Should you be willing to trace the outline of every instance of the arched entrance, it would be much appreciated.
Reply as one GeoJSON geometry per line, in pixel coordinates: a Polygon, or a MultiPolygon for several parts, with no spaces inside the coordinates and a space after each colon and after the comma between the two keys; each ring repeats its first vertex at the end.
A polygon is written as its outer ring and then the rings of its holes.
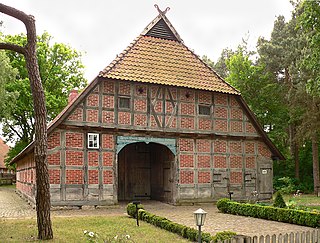
{"type": "Polygon", "coordinates": [[[135,143],[131,143],[123,147],[118,154],[118,200],[152,199],[167,202],[173,202],[174,163],[175,156],[169,148],[164,145],[152,142],[148,143],[142,142],[137,142],[135,143]]]}

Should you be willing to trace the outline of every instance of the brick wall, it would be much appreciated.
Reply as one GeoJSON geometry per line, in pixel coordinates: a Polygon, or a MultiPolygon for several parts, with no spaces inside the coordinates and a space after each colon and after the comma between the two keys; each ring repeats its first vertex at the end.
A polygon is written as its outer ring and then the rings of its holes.
{"type": "MultiPolygon", "coordinates": [[[[223,139],[200,139],[180,138],[178,141],[179,179],[179,184],[214,184],[213,179],[213,174],[215,173],[222,174],[229,179],[230,184],[237,187],[243,185],[244,181],[244,175],[248,170],[250,174],[257,169],[257,163],[256,159],[259,155],[270,159],[270,152],[264,143],[255,141],[242,141],[223,139]]],[[[225,179],[221,179],[221,181],[215,183],[223,183],[220,185],[223,185],[225,179]]]]}
{"type": "Polygon", "coordinates": [[[16,187],[21,193],[25,195],[29,198],[33,198],[35,196],[35,192],[36,176],[35,169],[34,156],[33,152],[32,152],[22,159],[17,163],[16,176],[16,187]]]}
{"type": "Polygon", "coordinates": [[[210,133],[215,132],[221,134],[250,135],[257,134],[256,130],[240,106],[237,100],[234,96],[215,92],[204,91],[166,86],[128,82],[109,80],[105,80],[92,92],[88,94],[83,102],[71,113],[66,122],[67,124],[71,124],[75,122],[85,122],[92,126],[113,127],[122,127],[140,130],[150,129],[163,131],[164,128],[176,131],[210,133]],[[120,108],[118,103],[120,98],[130,98],[130,108],[120,108]],[[199,114],[199,105],[206,106],[210,109],[210,115],[199,114]],[[101,106],[102,112],[99,112],[99,105],[101,102],[101,106]]]}
{"type": "MultiPolygon", "coordinates": [[[[59,185],[66,184],[70,189],[72,186],[83,185],[87,181],[89,185],[108,184],[113,184],[113,173],[115,141],[114,135],[99,132],[100,138],[100,149],[88,149],[86,145],[87,133],[86,131],[57,129],[48,135],[48,142],[49,146],[48,153],[49,175],[50,183],[52,185],[59,185]],[[60,168],[65,168],[64,173],[60,168]]],[[[22,171],[18,176],[23,180],[27,180],[28,176],[22,171]]],[[[82,198],[82,193],[78,196],[82,198]]]]}

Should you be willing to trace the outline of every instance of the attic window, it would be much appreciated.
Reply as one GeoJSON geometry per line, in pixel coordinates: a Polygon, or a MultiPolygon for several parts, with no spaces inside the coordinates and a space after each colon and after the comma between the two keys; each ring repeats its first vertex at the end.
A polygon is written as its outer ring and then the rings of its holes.
{"type": "Polygon", "coordinates": [[[120,98],[119,99],[119,108],[126,109],[130,109],[130,98],[126,98],[122,97],[120,98]]]}
{"type": "Polygon", "coordinates": [[[199,107],[199,115],[210,115],[210,106],[203,105],[199,105],[198,109],[199,107]]]}
{"type": "Polygon", "coordinates": [[[99,134],[93,133],[88,133],[88,142],[87,140],[88,148],[91,149],[98,149],[99,147],[99,134]]]}

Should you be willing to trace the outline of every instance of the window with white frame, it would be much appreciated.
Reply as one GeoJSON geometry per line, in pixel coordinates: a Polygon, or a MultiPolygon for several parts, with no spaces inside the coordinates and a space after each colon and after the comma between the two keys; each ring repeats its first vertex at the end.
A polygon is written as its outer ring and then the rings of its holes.
{"type": "Polygon", "coordinates": [[[88,133],[88,148],[93,149],[98,149],[99,147],[99,134],[95,133],[88,133]]]}

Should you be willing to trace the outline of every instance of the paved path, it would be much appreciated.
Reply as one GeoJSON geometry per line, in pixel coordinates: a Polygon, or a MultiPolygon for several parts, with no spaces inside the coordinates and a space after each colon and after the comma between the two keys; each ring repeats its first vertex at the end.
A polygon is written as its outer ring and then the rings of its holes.
{"type": "MultiPolygon", "coordinates": [[[[236,232],[240,234],[252,236],[257,235],[268,235],[311,230],[311,228],[277,222],[245,217],[219,213],[215,205],[211,204],[203,204],[192,206],[174,206],[154,201],[145,201],[144,204],[146,210],[153,213],[167,218],[175,222],[187,225],[191,227],[195,227],[194,224],[193,212],[200,207],[208,212],[206,221],[203,230],[210,233],[214,234],[219,231],[228,230],[236,232]]],[[[0,187],[0,218],[15,218],[36,217],[36,211],[18,196],[12,188],[6,188],[0,187]]],[[[52,216],[56,217],[64,216],[68,217],[94,215],[126,215],[126,203],[120,203],[119,205],[96,208],[90,207],[85,207],[82,209],[65,209],[61,210],[55,209],[52,210],[52,216]]]]}

